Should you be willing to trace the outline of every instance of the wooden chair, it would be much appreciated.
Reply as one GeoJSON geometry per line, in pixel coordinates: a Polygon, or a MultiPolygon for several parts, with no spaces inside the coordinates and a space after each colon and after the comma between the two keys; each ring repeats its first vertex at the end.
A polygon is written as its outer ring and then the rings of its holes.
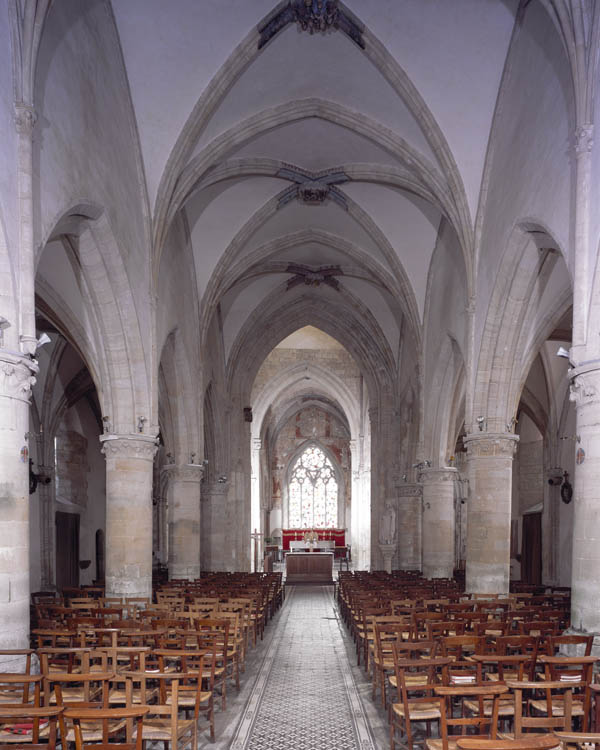
{"type": "MultiPolygon", "coordinates": [[[[108,699],[110,688],[110,684],[114,677],[113,673],[90,672],[77,674],[71,673],[51,673],[44,678],[44,691],[46,702],[53,703],[65,709],[109,709],[108,699]]],[[[101,742],[104,732],[103,722],[90,720],[81,727],[86,742],[101,742]]],[[[60,732],[62,744],[75,741],[75,731],[73,725],[68,725],[63,715],[59,715],[60,732]]],[[[115,735],[121,732],[126,726],[126,719],[116,719],[109,723],[109,734],[115,735]]]]}
{"type": "Polygon", "coordinates": [[[142,750],[143,726],[143,720],[150,709],[146,706],[136,706],[138,707],[101,709],[93,708],[75,708],[67,709],[64,715],[67,723],[72,723],[76,750],[84,750],[89,743],[94,742],[90,746],[95,750],[142,750]],[[90,724],[101,725],[101,738],[99,742],[88,740],[90,733],[87,729],[90,724]],[[126,741],[114,740],[116,733],[113,729],[114,725],[124,725],[126,729],[126,741]],[[136,737],[136,742],[132,742],[134,733],[136,737]],[[132,726],[135,720],[135,730],[132,726]]]}
{"type": "Polygon", "coordinates": [[[398,744],[403,747],[405,743],[409,750],[413,750],[414,736],[413,722],[425,722],[427,735],[430,736],[431,723],[440,720],[441,714],[439,699],[434,696],[434,687],[448,682],[446,669],[449,662],[448,658],[416,659],[403,659],[401,650],[394,646],[392,650],[393,656],[398,696],[397,702],[390,704],[390,744],[391,750],[398,744]]]}
{"type": "MultiPolygon", "coordinates": [[[[502,656],[495,654],[475,655],[471,658],[485,667],[482,676],[482,685],[486,679],[497,684],[506,684],[507,679],[523,680],[530,671],[531,657],[524,655],[516,655],[502,656]]],[[[499,719],[505,720],[514,716],[515,710],[515,701],[514,694],[508,693],[499,698],[498,709],[499,719]]],[[[471,699],[464,702],[464,711],[471,713],[477,713],[480,709],[479,704],[471,699]]],[[[483,703],[484,714],[490,715],[493,708],[491,699],[485,699],[483,703]]]]}
{"type": "Polygon", "coordinates": [[[55,750],[57,735],[57,724],[58,718],[62,711],[60,707],[7,706],[1,705],[0,710],[0,750],[14,750],[16,745],[25,745],[28,750],[55,750]]]}
{"type": "Polygon", "coordinates": [[[395,671],[393,651],[394,645],[401,644],[405,637],[407,624],[404,617],[398,620],[394,620],[381,622],[375,621],[375,630],[374,651],[371,659],[372,667],[372,700],[376,699],[378,684],[384,709],[387,705],[386,692],[386,675],[395,671]]]}
{"type": "MultiPolygon", "coordinates": [[[[200,712],[205,713],[209,726],[211,741],[215,739],[214,718],[214,698],[215,676],[219,655],[216,648],[209,651],[187,650],[158,650],[156,654],[159,660],[159,668],[162,673],[166,673],[167,666],[174,668],[176,673],[186,674],[179,687],[179,705],[186,713],[193,709],[195,721],[198,721],[200,712]]],[[[170,703],[169,691],[163,684],[163,694],[160,702],[170,703]]]]}
{"type": "Polygon", "coordinates": [[[460,735],[465,735],[469,729],[474,729],[476,734],[480,734],[491,739],[497,739],[497,734],[499,707],[499,698],[508,691],[507,686],[493,683],[488,683],[482,686],[465,685],[461,686],[438,686],[433,689],[439,700],[441,717],[440,722],[440,739],[427,738],[425,744],[427,750],[455,750],[459,732],[451,730],[460,730],[460,735]],[[471,700],[478,706],[478,712],[468,716],[460,715],[454,717],[452,707],[455,699],[462,701],[471,700]],[[490,713],[486,715],[484,707],[486,700],[491,700],[492,706],[490,713]]]}
{"type": "MultiPolygon", "coordinates": [[[[229,623],[225,620],[201,620],[197,622],[197,630],[189,632],[195,640],[196,650],[216,653],[216,664],[214,678],[215,688],[221,691],[221,709],[226,710],[227,680],[229,675],[228,666],[232,657],[229,644],[229,623]]],[[[239,691],[239,673],[237,679],[237,688],[239,691]]]]}
{"type": "MultiPolygon", "coordinates": [[[[142,741],[161,742],[171,745],[171,750],[182,750],[188,747],[192,750],[197,750],[197,722],[195,718],[189,719],[179,717],[180,704],[179,699],[180,684],[186,679],[187,675],[182,673],[143,672],[145,673],[127,673],[126,676],[131,682],[133,690],[139,690],[143,704],[150,709],[145,716],[142,728],[142,741]],[[157,684],[163,686],[159,692],[165,696],[165,702],[152,703],[150,698],[151,694],[156,688],[157,684]],[[167,694],[170,702],[166,702],[167,694]],[[166,690],[167,684],[170,689],[166,690]]],[[[138,740],[139,732],[134,730],[134,740],[138,740]]]]}

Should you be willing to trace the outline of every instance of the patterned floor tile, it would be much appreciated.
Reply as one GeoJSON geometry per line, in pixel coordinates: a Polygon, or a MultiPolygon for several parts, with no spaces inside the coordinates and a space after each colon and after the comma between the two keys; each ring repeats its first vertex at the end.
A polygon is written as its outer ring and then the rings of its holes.
{"type": "Polygon", "coordinates": [[[277,632],[262,667],[231,746],[232,750],[373,750],[375,746],[348,661],[340,627],[336,617],[330,588],[323,586],[289,587],[282,619],[277,624],[277,632]]]}

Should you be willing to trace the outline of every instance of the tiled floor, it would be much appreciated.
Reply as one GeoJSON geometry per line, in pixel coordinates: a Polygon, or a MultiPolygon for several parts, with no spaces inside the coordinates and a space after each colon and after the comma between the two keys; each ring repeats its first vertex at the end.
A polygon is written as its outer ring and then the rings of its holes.
{"type": "Polygon", "coordinates": [[[244,678],[244,690],[228,707],[227,712],[217,716],[217,744],[212,746],[201,734],[200,746],[236,750],[335,750],[377,750],[388,746],[387,724],[381,712],[375,709],[369,697],[370,686],[361,670],[356,668],[353,646],[337,616],[332,587],[322,586],[289,586],[284,606],[266,630],[264,642],[254,655],[244,678]]]}

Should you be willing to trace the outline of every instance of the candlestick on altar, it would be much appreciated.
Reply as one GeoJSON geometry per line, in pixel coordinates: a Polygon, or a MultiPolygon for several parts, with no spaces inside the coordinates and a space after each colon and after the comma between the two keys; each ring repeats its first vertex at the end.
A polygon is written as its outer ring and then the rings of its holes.
{"type": "Polygon", "coordinates": [[[256,527],[254,531],[250,536],[254,543],[254,573],[258,572],[258,544],[263,533],[257,531],[256,527]]]}

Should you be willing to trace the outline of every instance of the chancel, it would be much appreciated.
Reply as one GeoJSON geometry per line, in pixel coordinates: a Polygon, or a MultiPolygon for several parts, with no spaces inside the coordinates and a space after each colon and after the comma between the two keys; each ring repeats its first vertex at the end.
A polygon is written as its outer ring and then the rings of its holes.
{"type": "MultiPolygon", "coordinates": [[[[595,129],[600,79],[600,2],[580,0],[0,0],[0,671],[17,671],[32,656],[23,650],[56,647],[57,636],[34,632],[62,628],[62,645],[80,646],[101,617],[172,629],[171,647],[185,625],[228,620],[197,643],[228,637],[227,660],[215,667],[214,704],[193,704],[197,721],[233,747],[288,747],[294,733],[276,733],[311,712],[308,662],[326,696],[317,725],[335,727],[316,743],[328,747],[378,747],[368,728],[381,725],[386,742],[393,654],[379,643],[367,616],[407,617],[418,637],[452,637],[479,629],[479,608],[450,634],[404,611],[381,612],[394,601],[449,600],[434,607],[453,618],[468,597],[507,600],[486,614],[508,621],[506,636],[526,627],[512,613],[528,594],[543,611],[554,611],[551,637],[600,634],[600,253],[600,147],[595,129]],[[358,658],[376,698],[372,705],[348,669],[358,658]]],[[[179,693],[178,678],[163,677],[161,695],[179,693]]],[[[137,646],[122,633],[111,648],[137,646]]]]}

